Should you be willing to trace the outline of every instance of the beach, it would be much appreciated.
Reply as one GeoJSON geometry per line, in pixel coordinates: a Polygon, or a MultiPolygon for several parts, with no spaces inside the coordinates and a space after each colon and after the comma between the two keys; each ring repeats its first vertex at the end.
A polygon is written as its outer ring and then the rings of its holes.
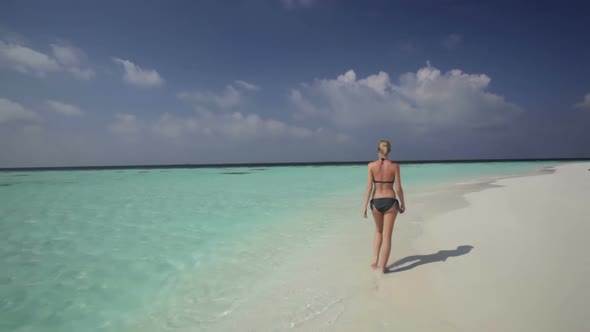
{"type": "Polygon", "coordinates": [[[590,263],[584,251],[590,208],[584,201],[590,194],[589,162],[545,162],[537,163],[501,163],[401,165],[407,211],[396,218],[388,274],[370,268],[375,227],[372,218],[362,219],[362,202],[366,168],[358,166],[160,170],[105,170],[62,172],[20,172],[0,174],[0,206],[3,210],[0,255],[4,269],[0,270],[0,331],[367,331],[586,331],[590,327],[583,316],[590,303],[590,263]],[[275,191],[279,180],[284,191],[275,191]]]}
{"type": "Polygon", "coordinates": [[[284,330],[323,331],[589,331],[590,325],[585,315],[590,304],[590,260],[585,252],[590,206],[584,202],[590,194],[590,163],[573,163],[541,170],[535,174],[447,186],[425,196],[413,193],[407,195],[407,212],[397,218],[394,230],[392,252],[390,259],[391,273],[383,274],[370,269],[373,221],[360,219],[360,209],[342,221],[343,227],[331,231],[288,258],[291,263],[274,272],[245,304],[220,326],[220,331],[280,331],[284,330]],[[434,211],[429,211],[429,202],[436,197],[446,204],[433,204],[434,211]]]}
{"type": "MultiPolygon", "coordinates": [[[[468,207],[443,214],[429,220],[423,228],[424,232],[414,243],[416,250],[428,254],[443,249],[452,249],[460,245],[472,245],[474,250],[461,256],[449,257],[447,261],[422,265],[411,273],[428,275],[442,304],[440,311],[434,314],[452,323],[452,330],[465,331],[589,331],[590,323],[586,317],[590,303],[590,259],[586,252],[586,238],[590,230],[590,206],[586,203],[590,193],[590,162],[555,167],[555,173],[500,180],[490,184],[492,188],[464,195],[468,207]]],[[[423,294],[422,299],[427,302],[428,295],[423,294]]]]}

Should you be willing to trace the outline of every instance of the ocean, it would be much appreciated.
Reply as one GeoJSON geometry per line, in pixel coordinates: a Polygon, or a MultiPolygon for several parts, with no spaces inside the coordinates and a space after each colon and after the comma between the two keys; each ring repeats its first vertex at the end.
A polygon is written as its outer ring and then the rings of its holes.
{"type": "MultiPolygon", "coordinates": [[[[345,227],[352,214],[360,218],[367,173],[366,166],[327,166],[148,169],[0,172],[0,331],[92,331],[179,330],[214,331],[244,305],[243,298],[251,298],[255,289],[266,287],[273,270],[290,263],[283,259],[287,253],[296,252],[318,237],[324,237],[335,228],[345,227]]],[[[529,174],[563,162],[516,162],[405,164],[401,166],[402,181],[406,195],[430,186],[529,174]]],[[[278,305],[277,310],[289,310],[278,305]]]]}

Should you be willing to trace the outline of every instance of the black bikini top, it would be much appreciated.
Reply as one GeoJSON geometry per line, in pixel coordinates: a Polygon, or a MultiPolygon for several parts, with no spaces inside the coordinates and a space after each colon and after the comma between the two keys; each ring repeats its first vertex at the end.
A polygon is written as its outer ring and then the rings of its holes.
{"type": "Polygon", "coordinates": [[[374,183],[392,183],[393,185],[394,181],[395,180],[387,181],[381,181],[373,180],[374,183]]]}
{"type": "MultiPolygon", "coordinates": [[[[393,185],[394,181],[395,180],[387,181],[383,181],[373,180],[374,183],[392,183],[393,185]]],[[[381,164],[383,164],[385,160],[385,158],[381,158],[381,164]]]]}

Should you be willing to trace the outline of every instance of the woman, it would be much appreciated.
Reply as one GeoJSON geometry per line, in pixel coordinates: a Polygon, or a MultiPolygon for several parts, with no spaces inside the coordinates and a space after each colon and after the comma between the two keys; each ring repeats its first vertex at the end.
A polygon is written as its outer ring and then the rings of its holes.
{"type": "Polygon", "coordinates": [[[397,214],[405,212],[405,205],[401,181],[400,169],[399,165],[388,160],[389,154],[391,150],[391,145],[389,141],[385,140],[381,140],[378,145],[379,160],[372,162],[368,164],[368,178],[365,196],[363,217],[367,219],[367,205],[371,196],[370,204],[376,227],[374,243],[374,259],[371,265],[374,269],[381,267],[384,274],[387,272],[387,264],[391,248],[392,231],[397,214]],[[381,250],[381,265],[378,264],[380,255],[381,250]],[[396,190],[399,197],[399,201],[396,197],[396,190]],[[396,186],[394,191],[393,184],[396,186]]]}

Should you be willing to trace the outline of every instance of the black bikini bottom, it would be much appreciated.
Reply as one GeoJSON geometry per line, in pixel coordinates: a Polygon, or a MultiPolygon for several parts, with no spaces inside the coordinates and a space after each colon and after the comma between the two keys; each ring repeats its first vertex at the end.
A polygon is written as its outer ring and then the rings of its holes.
{"type": "Polygon", "coordinates": [[[395,198],[376,198],[370,200],[371,210],[374,206],[379,212],[383,213],[387,211],[393,207],[396,203],[397,203],[399,207],[399,203],[397,199],[395,198]]]}

